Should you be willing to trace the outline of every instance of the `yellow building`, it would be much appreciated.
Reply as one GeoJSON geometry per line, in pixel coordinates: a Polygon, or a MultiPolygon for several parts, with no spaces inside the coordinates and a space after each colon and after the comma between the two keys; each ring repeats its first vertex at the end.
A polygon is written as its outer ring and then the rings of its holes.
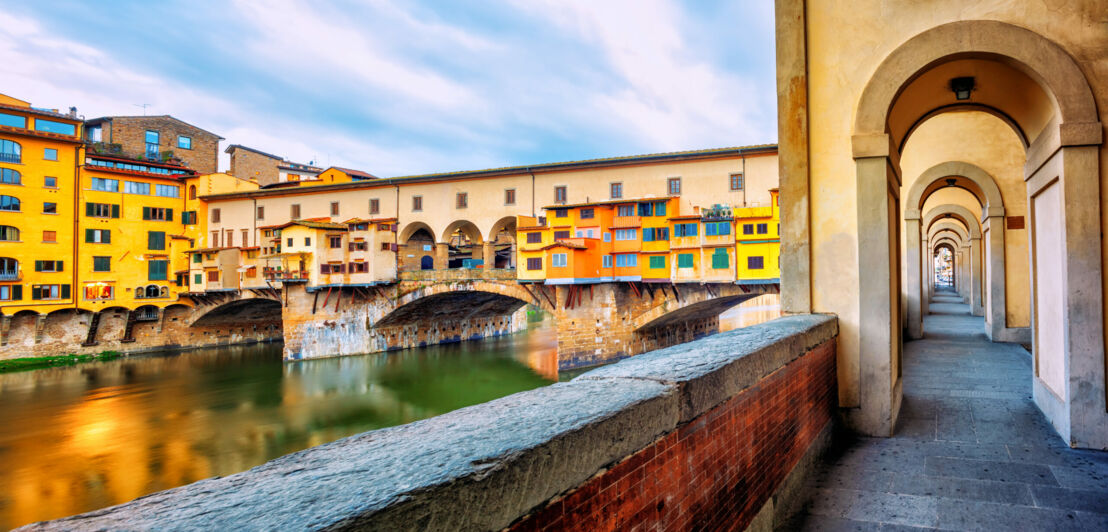
{"type": "Polygon", "coordinates": [[[771,200],[769,206],[750,207],[734,209],[734,213],[736,228],[735,245],[737,260],[737,275],[739,284],[779,283],[780,275],[780,213],[778,205],[778,189],[771,189],[771,200]]]}
{"type": "Polygon", "coordinates": [[[44,314],[58,309],[75,307],[79,268],[71,260],[78,254],[78,243],[74,238],[74,199],[78,191],[76,169],[81,158],[81,121],[74,116],[33,108],[26,102],[0,94],[0,313],[11,315],[22,310],[30,310],[44,314]]]}
{"type": "Polygon", "coordinates": [[[306,282],[308,287],[368,286],[395,282],[397,269],[395,237],[395,219],[352,219],[339,223],[325,219],[295,220],[276,226],[263,227],[263,240],[268,240],[270,244],[262,248],[269,253],[258,256],[266,279],[276,282],[306,282]]]}

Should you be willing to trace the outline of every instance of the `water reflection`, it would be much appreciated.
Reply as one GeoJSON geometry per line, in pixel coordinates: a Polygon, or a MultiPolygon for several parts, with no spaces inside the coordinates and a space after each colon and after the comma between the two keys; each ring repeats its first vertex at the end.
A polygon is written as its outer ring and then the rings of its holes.
{"type": "MultiPolygon", "coordinates": [[[[368,430],[406,423],[576,376],[585,370],[558,373],[555,330],[551,322],[538,322],[522,333],[503,338],[370,355],[282,363],[279,344],[210,349],[0,375],[0,529],[88,511],[212,476],[237,473],[278,456],[368,430]]],[[[776,297],[762,296],[724,314],[720,321],[722,330],[759,323],[780,315],[776,297]]]]}

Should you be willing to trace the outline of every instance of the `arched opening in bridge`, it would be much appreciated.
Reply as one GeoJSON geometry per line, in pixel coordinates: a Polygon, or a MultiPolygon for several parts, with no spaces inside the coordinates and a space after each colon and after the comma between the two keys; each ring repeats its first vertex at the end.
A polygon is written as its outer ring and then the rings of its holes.
{"type": "Polygon", "coordinates": [[[515,215],[499,219],[490,229],[488,233],[489,237],[484,249],[485,261],[485,268],[514,268],[516,257],[516,232],[517,224],[515,215]]]}
{"type": "Polygon", "coordinates": [[[953,272],[954,266],[954,260],[952,251],[949,244],[941,244],[937,252],[934,257],[934,274],[933,283],[942,289],[954,290],[954,276],[953,272]]]}
{"type": "Polygon", "coordinates": [[[484,266],[484,240],[479,228],[473,223],[467,220],[457,220],[449,225],[441,234],[445,242],[441,242],[447,246],[447,267],[452,269],[457,268],[474,268],[484,266]]]}
{"type": "Polygon", "coordinates": [[[381,350],[397,349],[494,337],[515,332],[526,326],[526,313],[522,311],[530,299],[522,288],[507,285],[490,287],[486,290],[480,289],[464,289],[443,285],[433,285],[427,288],[417,290],[403,296],[393,310],[372,324],[370,342],[381,350]]]}
{"type": "Polygon", "coordinates": [[[399,232],[398,241],[399,271],[435,270],[436,244],[434,233],[429,226],[420,222],[415,222],[407,225],[399,232]]]}
{"type": "Polygon", "coordinates": [[[205,312],[201,310],[196,318],[191,322],[190,326],[212,328],[217,331],[222,331],[221,327],[226,327],[228,332],[248,327],[267,327],[275,325],[279,331],[282,320],[282,303],[276,300],[267,298],[257,297],[235,300],[215,306],[205,312]]]}
{"type": "MultiPolygon", "coordinates": [[[[1012,269],[997,269],[998,258],[1009,251],[996,245],[1019,230],[1029,248],[1029,327],[1033,348],[1035,401],[1065,440],[1082,446],[1108,446],[1108,416],[1105,412],[1103,308],[1100,212],[1100,166],[1096,147],[1102,143],[1102,129],[1089,85],[1074,60],[1058,45],[1027,29],[992,21],[961,21],[938,26],[913,37],[887,56],[866,84],[856,110],[852,139],[857,181],[859,292],[858,358],[860,366],[858,408],[848,414],[853,425],[866,433],[890,435],[895,425],[901,393],[903,303],[901,299],[902,214],[926,206],[906,203],[901,191],[929,169],[946,164],[941,181],[931,183],[923,196],[940,188],[963,188],[976,195],[982,206],[981,230],[987,269],[981,277],[997,279],[989,284],[989,319],[993,340],[1019,339],[1012,307],[994,299],[1009,296],[1020,287],[1006,283],[1007,294],[998,294],[1000,276],[1011,277],[1012,269]],[[997,179],[999,187],[1011,194],[998,206],[972,177],[972,166],[997,179]],[[989,136],[991,121],[1000,121],[1013,132],[1000,146],[989,136]],[[1026,217],[1019,214],[1017,196],[1026,204],[1026,217]],[[943,125],[939,131],[927,131],[932,123],[943,125]]],[[[955,285],[973,271],[959,266],[958,255],[966,256],[965,224],[959,229],[944,229],[927,235],[928,239],[950,235],[955,266],[955,285]]],[[[928,255],[913,253],[910,263],[928,255]]]]}

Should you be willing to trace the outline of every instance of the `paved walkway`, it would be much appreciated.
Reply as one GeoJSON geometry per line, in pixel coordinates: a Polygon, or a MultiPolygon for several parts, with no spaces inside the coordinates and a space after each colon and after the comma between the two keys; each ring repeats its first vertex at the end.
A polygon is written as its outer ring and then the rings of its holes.
{"type": "Polygon", "coordinates": [[[784,528],[788,530],[909,530],[932,529],[969,530],[1108,530],[1108,453],[1069,449],[1031,401],[1031,356],[1017,344],[989,343],[983,333],[983,319],[969,315],[969,307],[951,293],[938,293],[924,322],[925,339],[905,344],[904,397],[896,435],[892,438],[841,438],[809,485],[809,500],[801,514],[784,528]]]}

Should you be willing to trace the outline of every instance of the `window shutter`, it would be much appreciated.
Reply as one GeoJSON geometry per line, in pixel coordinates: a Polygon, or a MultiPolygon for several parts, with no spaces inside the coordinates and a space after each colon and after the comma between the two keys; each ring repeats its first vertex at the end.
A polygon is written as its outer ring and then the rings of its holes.
{"type": "Polygon", "coordinates": [[[394,243],[393,243],[391,244],[390,245],[391,251],[396,252],[398,251],[398,244],[394,243]]]}
{"type": "Polygon", "coordinates": [[[323,274],[328,274],[329,272],[329,265],[325,264],[321,264],[320,267],[320,273],[323,274]]]}
{"type": "Polygon", "coordinates": [[[150,220],[151,218],[151,211],[150,207],[143,206],[143,211],[143,215],[142,213],[143,220],[150,220]]]}
{"type": "Polygon", "coordinates": [[[102,233],[102,241],[105,243],[110,243],[111,241],[111,235],[110,230],[102,230],[101,235],[102,233]]]}
{"type": "Polygon", "coordinates": [[[93,242],[93,230],[91,229],[86,229],[85,232],[85,238],[86,242],[93,242]]]}
{"type": "Polygon", "coordinates": [[[12,300],[22,300],[22,285],[12,285],[12,300]]]}
{"type": "Polygon", "coordinates": [[[120,205],[114,204],[112,205],[111,206],[111,218],[119,218],[120,216],[120,205]]]}
{"type": "Polygon", "coordinates": [[[66,299],[70,297],[70,284],[62,284],[60,290],[61,298],[66,299]]]}
{"type": "Polygon", "coordinates": [[[40,273],[43,269],[43,261],[39,260],[35,260],[34,265],[35,271],[40,273]]]}
{"type": "Polygon", "coordinates": [[[89,217],[93,216],[93,204],[88,202],[86,202],[86,216],[90,216],[89,217]]]}
{"type": "Polygon", "coordinates": [[[56,261],[56,272],[60,272],[64,271],[64,261],[56,261]]]}
{"type": "Polygon", "coordinates": [[[148,234],[148,249],[156,249],[156,233],[151,230],[148,234]]]}
{"type": "Polygon", "coordinates": [[[32,286],[31,296],[32,300],[38,300],[42,299],[41,296],[41,287],[37,285],[32,286]]]}
{"type": "Polygon", "coordinates": [[[166,221],[173,221],[173,209],[166,209],[166,221]]]}

